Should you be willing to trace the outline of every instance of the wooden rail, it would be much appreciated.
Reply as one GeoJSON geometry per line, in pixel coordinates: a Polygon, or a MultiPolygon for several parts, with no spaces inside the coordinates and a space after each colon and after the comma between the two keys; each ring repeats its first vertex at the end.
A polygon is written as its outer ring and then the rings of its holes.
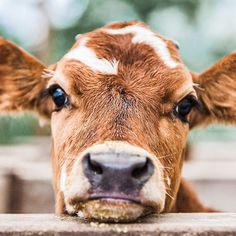
{"type": "Polygon", "coordinates": [[[51,236],[88,235],[95,236],[103,235],[107,236],[120,235],[133,235],[131,236],[142,235],[148,236],[161,235],[165,236],[174,235],[183,235],[188,236],[195,235],[236,235],[236,213],[194,213],[190,214],[164,214],[160,216],[152,216],[139,221],[139,222],[131,224],[100,224],[93,222],[88,223],[88,222],[78,220],[78,218],[69,217],[59,218],[52,214],[0,214],[0,236],[15,236],[28,235],[32,236],[36,235],[45,236],[51,236]]]}

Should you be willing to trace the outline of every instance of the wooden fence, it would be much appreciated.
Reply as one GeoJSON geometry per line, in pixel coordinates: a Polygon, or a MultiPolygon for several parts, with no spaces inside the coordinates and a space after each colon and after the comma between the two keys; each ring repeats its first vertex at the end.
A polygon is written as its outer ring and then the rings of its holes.
{"type": "Polygon", "coordinates": [[[167,236],[172,235],[177,236],[195,236],[200,235],[209,236],[207,235],[216,236],[231,236],[236,235],[236,213],[212,213],[204,214],[198,213],[200,214],[163,214],[158,217],[154,216],[146,218],[134,224],[101,224],[93,222],[88,223],[83,221],[79,221],[77,218],[69,217],[60,218],[50,214],[4,214],[0,215],[0,236],[19,236],[23,235],[32,236],[67,236],[71,235],[90,236],[110,236],[121,235],[134,236],[139,235],[152,236],[156,235],[167,236]]]}

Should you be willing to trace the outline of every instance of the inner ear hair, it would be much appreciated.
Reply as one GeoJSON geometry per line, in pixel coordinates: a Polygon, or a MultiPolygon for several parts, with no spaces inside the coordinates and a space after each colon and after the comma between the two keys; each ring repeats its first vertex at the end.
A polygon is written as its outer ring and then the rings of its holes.
{"type": "Polygon", "coordinates": [[[45,69],[44,69],[42,74],[42,78],[48,79],[53,77],[54,75],[54,71],[47,68],[45,69]]]}
{"type": "Polygon", "coordinates": [[[196,83],[193,83],[193,87],[197,90],[201,90],[204,91],[204,88],[201,87],[200,84],[196,83]]]}

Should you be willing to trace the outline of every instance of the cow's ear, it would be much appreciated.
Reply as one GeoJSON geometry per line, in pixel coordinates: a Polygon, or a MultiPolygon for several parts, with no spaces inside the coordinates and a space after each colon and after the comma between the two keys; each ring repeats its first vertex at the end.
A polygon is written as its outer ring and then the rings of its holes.
{"type": "Polygon", "coordinates": [[[227,56],[226,56],[210,68],[204,72],[200,74],[196,74],[192,73],[193,81],[195,83],[196,87],[197,94],[201,104],[201,108],[199,110],[195,110],[191,115],[190,124],[192,128],[199,125],[207,125],[213,123],[236,124],[236,52],[235,52],[227,56]]]}
{"type": "Polygon", "coordinates": [[[45,67],[41,62],[34,57],[30,55],[22,49],[17,46],[13,43],[2,38],[0,38],[0,112],[23,111],[27,110],[31,111],[35,111],[39,113],[44,116],[49,117],[49,111],[47,102],[44,103],[44,99],[42,93],[46,87],[47,83],[47,79],[42,77],[42,73],[45,67]]]}

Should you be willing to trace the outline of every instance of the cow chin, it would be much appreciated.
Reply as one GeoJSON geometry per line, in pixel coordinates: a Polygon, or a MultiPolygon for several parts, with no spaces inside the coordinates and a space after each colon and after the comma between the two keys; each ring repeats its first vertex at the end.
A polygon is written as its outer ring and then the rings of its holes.
{"type": "Polygon", "coordinates": [[[77,209],[78,211],[76,212],[79,217],[83,219],[91,220],[95,220],[99,222],[111,222],[109,223],[115,222],[113,223],[122,222],[130,222],[134,221],[143,216],[145,216],[153,212],[151,207],[148,207],[138,203],[127,200],[107,198],[102,198],[100,199],[88,200],[88,201],[78,204],[77,209]]]}

